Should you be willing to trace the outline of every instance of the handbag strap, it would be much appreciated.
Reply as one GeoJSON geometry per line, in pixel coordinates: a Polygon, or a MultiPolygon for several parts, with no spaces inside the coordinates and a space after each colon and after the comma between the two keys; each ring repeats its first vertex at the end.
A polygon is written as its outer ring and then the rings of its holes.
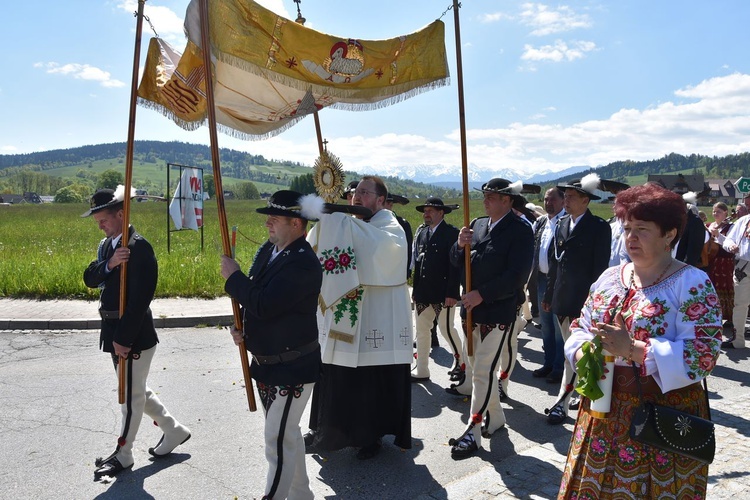
{"type": "Polygon", "coordinates": [[[636,382],[638,390],[638,396],[639,400],[638,404],[639,406],[642,404],[643,400],[642,393],[642,389],[640,381],[640,373],[635,363],[631,363],[631,366],[633,370],[634,376],[634,378],[636,382]]]}
{"type": "MultiPolygon", "coordinates": [[[[631,364],[634,373],[635,379],[638,389],[639,405],[641,405],[643,400],[642,394],[642,390],[640,380],[640,374],[639,370],[634,363],[631,364]]],[[[712,420],[711,417],[711,412],[708,393],[707,384],[707,375],[703,380],[704,395],[706,400],[706,405],[708,416],[708,420],[712,420]]]]}
{"type": "Polygon", "coordinates": [[[712,420],[711,415],[711,408],[710,408],[708,392],[707,385],[707,374],[703,379],[703,383],[704,393],[706,401],[706,405],[708,417],[708,420],[712,420]]]}

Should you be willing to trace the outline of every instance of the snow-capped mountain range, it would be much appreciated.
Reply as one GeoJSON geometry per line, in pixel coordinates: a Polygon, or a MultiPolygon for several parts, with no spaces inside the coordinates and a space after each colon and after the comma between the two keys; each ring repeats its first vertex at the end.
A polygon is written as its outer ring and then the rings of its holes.
{"type": "MultiPolygon", "coordinates": [[[[455,166],[433,165],[420,165],[415,166],[391,167],[378,173],[382,175],[393,176],[404,179],[409,179],[417,182],[460,189],[462,181],[460,172],[455,166]]],[[[478,187],[489,179],[499,177],[514,181],[521,179],[526,183],[541,183],[591,169],[591,166],[576,166],[558,171],[544,171],[531,174],[526,172],[510,169],[502,169],[493,171],[477,168],[475,164],[470,164],[468,170],[469,183],[471,187],[478,187]]]]}

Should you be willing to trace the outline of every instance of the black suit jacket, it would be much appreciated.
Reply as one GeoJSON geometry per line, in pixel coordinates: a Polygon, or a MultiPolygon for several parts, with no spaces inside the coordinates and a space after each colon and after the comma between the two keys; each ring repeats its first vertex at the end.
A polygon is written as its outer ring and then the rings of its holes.
{"type": "MultiPolygon", "coordinates": [[[[322,283],[322,267],[316,255],[304,237],[300,237],[285,248],[273,261],[269,262],[274,248],[273,244],[268,241],[259,248],[247,277],[240,271],[233,273],[225,282],[225,290],[240,303],[243,309],[245,343],[247,350],[256,355],[266,356],[280,354],[306,345],[318,340],[318,328],[316,314],[319,295],[322,283]]],[[[315,351],[289,362],[270,365],[261,365],[252,360],[252,376],[260,382],[269,385],[293,385],[316,382],[319,378],[321,369],[321,356],[319,346],[315,351]]]]}
{"type": "Polygon", "coordinates": [[[413,233],[409,222],[403,218],[393,212],[395,217],[403,229],[405,233],[407,245],[407,267],[406,274],[407,280],[411,275],[412,271],[411,270],[412,253],[413,243],[413,233]]]}
{"type": "Polygon", "coordinates": [[[591,286],[609,264],[611,241],[611,229],[608,223],[587,210],[571,232],[570,227],[571,218],[569,214],[562,217],[558,222],[548,256],[550,268],[544,302],[550,304],[552,312],[560,316],[578,318],[591,286]]]}
{"type": "Polygon", "coordinates": [[[706,227],[697,215],[695,215],[692,211],[688,210],[685,228],[677,246],[675,258],[695,267],[701,267],[701,254],[705,241],[706,227]]]}
{"type": "Polygon", "coordinates": [[[548,216],[540,216],[533,224],[532,228],[534,235],[534,248],[532,268],[532,273],[536,273],[538,271],[539,261],[539,254],[541,243],[541,237],[549,221],[548,216]]]}
{"type": "MultiPolygon", "coordinates": [[[[472,310],[472,322],[479,324],[510,324],[515,320],[517,307],[531,268],[533,253],[533,234],[530,226],[510,211],[501,219],[488,235],[487,230],[489,217],[476,219],[471,225],[474,230],[471,247],[471,279],[472,289],[479,292],[484,301],[472,310]]],[[[465,287],[465,267],[464,248],[454,243],[451,252],[451,262],[459,269],[462,282],[465,287]]],[[[465,310],[462,306],[461,315],[465,318],[465,310]]]]}
{"type": "Polygon", "coordinates": [[[450,263],[450,251],[458,238],[459,230],[443,220],[437,227],[429,240],[427,226],[419,226],[415,242],[416,258],[413,280],[413,290],[412,297],[415,302],[423,304],[444,304],[446,297],[460,299],[459,284],[460,280],[458,268],[450,263]]]}
{"type": "MultiPolygon", "coordinates": [[[[130,238],[128,242],[130,253],[127,269],[126,307],[121,319],[102,319],[99,347],[104,351],[114,353],[113,341],[130,348],[135,353],[154,347],[159,341],[154,327],[150,304],[154,296],[158,277],[158,265],[153,249],[149,243],[131,226],[129,230],[130,238]]],[[[101,287],[100,309],[107,311],[119,311],[120,285],[121,270],[119,266],[108,272],[106,266],[114,251],[111,238],[105,238],[100,244],[97,259],[91,262],[83,275],[84,283],[91,288],[101,287]]],[[[118,249],[122,244],[121,239],[117,244],[118,249]]]]}

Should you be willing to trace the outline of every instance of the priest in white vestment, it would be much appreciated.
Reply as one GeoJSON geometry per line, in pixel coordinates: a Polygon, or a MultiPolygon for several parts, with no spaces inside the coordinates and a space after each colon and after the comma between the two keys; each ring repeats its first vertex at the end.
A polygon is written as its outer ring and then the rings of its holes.
{"type": "Polygon", "coordinates": [[[357,458],[370,459],[380,451],[383,435],[395,435],[394,443],[401,448],[411,448],[410,406],[411,402],[410,367],[412,356],[413,335],[409,293],[405,279],[408,250],[405,234],[393,213],[382,207],[388,192],[384,182],[378,177],[365,176],[354,191],[353,203],[370,209],[374,213],[367,221],[338,213],[324,215],[308,234],[308,239],[319,258],[324,272],[320,300],[319,323],[324,375],[314,394],[310,422],[311,432],[306,435],[306,444],[322,450],[335,450],[350,446],[359,447],[357,458]]]}

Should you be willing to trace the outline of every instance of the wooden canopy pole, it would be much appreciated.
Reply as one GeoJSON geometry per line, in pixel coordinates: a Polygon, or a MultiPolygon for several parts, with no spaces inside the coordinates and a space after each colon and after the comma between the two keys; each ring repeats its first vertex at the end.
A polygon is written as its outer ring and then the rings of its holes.
{"type": "MultiPolygon", "coordinates": [[[[200,14],[201,44],[205,74],[207,107],[208,113],[208,125],[210,137],[210,146],[218,212],[220,233],[222,237],[222,244],[224,255],[231,256],[232,252],[229,234],[220,169],[220,161],[218,143],[217,128],[211,67],[211,55],[208,16],[208,0],[199,0],[200,14]]],[[[244,341],[239,346],[242,368],[249,410],[253,412],[257,410],[253,389],[249,360],[244,341]]],[[[241,331],[243,327],[239,303],[232,298],[232,306],[234,318],[234,327],[241,331]]]]}
{"type": "MultiPolygon", "coordinates": [[[[128,133],[127,134],[123,210],[123,223],[121,241],[121,247],[127,247],[129,240],[129,224],[131,199],[130,194],[132,186],[132,174],[134,150],[134,140],[139,66],[144,5],[146,0],[139,0],[138,4],[134,54],[129,113],[128,133]]],[[[120,319],[124,314],[127,301],[127,278],[128,262],[123,262],[120,267],[120,290],[119,313],[120,319]]],[[[125,404],[126,376],[126,358],[119,357],[118,362],[118,404],[125,404]]]]}
{"type": "Polygon", "coordinates": [[[325,151],[322,138],[322,132],[318,112],[317,110],[313,112],[316,130],[316,133],[319,150],[319,155],[322,157],[325,151]]]}
{"type": "MultiPolygon", "coordinates": [[[[461,151],[464,218],[464,227],[469,227],[470,222],[467,148],[464,99],[462,67],[459,9],[460,5],[458,0],[453,0],[453,4],[455,31],[456,54],[457,62],[457,78],[461,151]]],[[[473,338],[472,315],[471,310],[467,309],[466,314],[467,336],[467,356],[473,356],[473,338]]],[[[469,250],[465,248],[465,293],[471,292],[471,255],[469,250]]]]}

